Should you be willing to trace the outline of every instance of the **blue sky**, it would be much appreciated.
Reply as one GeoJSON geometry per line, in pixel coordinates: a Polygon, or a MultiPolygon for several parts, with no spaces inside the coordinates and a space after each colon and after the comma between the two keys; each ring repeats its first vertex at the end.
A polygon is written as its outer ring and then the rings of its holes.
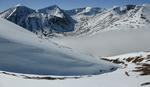
{"type": "Polygon", "coordinates": [[[109,8],[113,6],[117,6],[116,5],[118,6],[128,4],[137,4],[150,3],[150,0],[0,0],[0,11],[2,11],[19,3],[27,6],[31,8],[36,9],[46,7],[51,5],[55,5],[54,4],[59,6],[61,8],[65,9],[69,9],[83,7],[89,6],[94,7],[102,7],[109,8]]]}

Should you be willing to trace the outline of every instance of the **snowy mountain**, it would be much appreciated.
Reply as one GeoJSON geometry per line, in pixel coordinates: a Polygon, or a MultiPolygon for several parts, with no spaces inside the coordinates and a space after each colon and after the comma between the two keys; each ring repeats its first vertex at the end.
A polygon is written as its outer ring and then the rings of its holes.
{"type": "Polygon", "coordinates": [[[43,74],[50,75],[88,75],[99,74],[112,71],[118,68],[119,67],[115,65],[101,60],[99,60],[93,57],[78,53],[71,50],[55,44],[45,39],[40,39],[37,35],[18,26],[5,20],[0,18],[0,70],[5,71],[18,73],[29,74],[34,74],[45,75],[43,74]]]}
{"type": "Polygon", "coordinates": [[[69,35],[83,36],[84,35],[92,35],[97,32],[101,31],[110,30],[115,28],[119,29],[118,28],[122,26],[127,27],[134,29],[138,29],[145,26],[150,25],[150,21],[149,17],[150,13],[150,5],[148,4],[144,4],[146,5],[127,5],[120,7],[115,6],[115,7],[105,10],[101,10],[103,11],[93,16],[89,16],[83,15],[81,16],[77,14],[72,17],[79,22],[75,24],[75,31],[70,33],[69,31],[69,35]]]}
{"type": "Polygon", "coordinates": [[[107,9],[95,7],[95,8],[90,7],[80,8],[69,10],[64,10],[60,9],[57,5],[55,5],[41,9],[35,10],[33,10],[27,7],[23,6],[16,6],[5,11],[1,13],[0,14],[1,17],[13,22],[33,32],[41,34],[50,37],[48,36],[55,35],[59,35],[57,34],[64,36],[75,36],[92,35],[95,33],[100,31],[113,29],[116,27],[124,26],[125,27],[129,27],[135,29],[142,28],[140,27],[146,26],[150,24],[149,13],[150,9],[150,5],[149,4],[145,4],[143,5],[126,5],[121,7],[117,6],[112,7],[114,8],[107,9]]]}
{"type": "Polygon", "coordinates": [[[25,21],[27,16],[32,13],[35,13],[35,10],[33,10],[25,6],[17,5],[13,7],[8,9],[5,11],[1,13],[0,13],[2,18],[4,18],[14,23],[23,27],[26,27],[26,21],[25,21]]]}
{"type": "Polygon", "coordinates": [[[73,19],[63,12],[63,10],[62,10],[57,6],[56,5],[41,9],[37,10],[33,10],[25,6],[24,6],[18,5],[20,6],[16,6],[9,9],[1,13],[0,14],[1,17],[6,19],[29,30],[33,32],[41,34],[48,35],[55,32],[59,33],[62,32],[67,32],[75,30],[73,28],[74,26],[73,21],[74,23],[73,19]]]}

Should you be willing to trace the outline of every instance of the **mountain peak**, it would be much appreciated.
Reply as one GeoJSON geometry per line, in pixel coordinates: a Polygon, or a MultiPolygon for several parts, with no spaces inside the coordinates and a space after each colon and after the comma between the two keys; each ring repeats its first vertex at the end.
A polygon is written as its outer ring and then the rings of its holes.
{"type": "Polygon", "coordinates": [[[59,8],[60,9],[58,5],[53,5],[48,7],[52,8],[59,8]]]}
{"type": "Polygon", "coordinates": [[[57,5],[53,5],[45,8],[39,9],[38,8],[38,12],[43,13],[44,13],[55,16],[63,18],[61,17],[64,17],[64,14],[62,9],[60,9],[57,5]]]}
{"type": "Polygon", "coordinates": [[[75,14],[82,15],[95,15],[102,12],[102,11],[106,9],[98,7],[84,7],[82,8],[78,8],[70,10],[66,10],[67,14],[72,15],[77,15],[75,14]]]}
{"type": "Polygon", "coordinates": [[[85,8],[85,9],[89,9],[93,8],[88,6],[86,7],[85,8]]]}
{"type": "Polygon", "coordinates": [[[45,11],[58,9],[60,10],[59,6],[55,5],[51,5],[53,6],[44,7],[46,8],[39,9],[39,11],[45,11]]]}
{"type": "Polygon", "coordinates": [[[22,10],[34,10],[22,4],[18,4],[14,6],[13,9],[22,10]]]}
{"type": "Polygon", "coordinates": [[[23,8],[21,7],[25,8],[29,8],[28,7],[22,4],[17,4],[13,7],[16,8],[23,8]]]}
{"type": "Polygon", "coordinates": [[[91,7],[85,7],[85,11],[88,12],[93,8],[91,7]]]}
{"type": "Polygon", "coordinates": [[[129,3],[128,5],[120,6],[112,6],[114,7],[110,10],[112,10],[117,13],[120,14],[124,14],[129,11],[136,8],[137,5],[131,5],[133,4],[130,5],[129,3]]]}
{"type": "Polygon", "coordinates": [[[23,6],[23,5],[19,3],[20,4],[15,5],[15,7],[22,6],[23,6]]]}

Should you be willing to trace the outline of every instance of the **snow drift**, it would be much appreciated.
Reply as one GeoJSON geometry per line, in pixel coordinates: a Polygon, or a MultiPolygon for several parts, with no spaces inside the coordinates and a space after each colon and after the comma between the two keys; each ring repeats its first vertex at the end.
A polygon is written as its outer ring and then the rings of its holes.
{"type": "Polygon", "coordinates": [[[0,18],[0,70],[18,73],[31,74],[51,75],[85,75],[98,74],[110,71],[116,69],[117,67],[113,65],[103,61],[98,60],[89,56],[84,55],[74,52],[71,50],[55,45],[51,42],[47,40],[38,38],[38,36],[16,25],[5,20],[0,18]]]}

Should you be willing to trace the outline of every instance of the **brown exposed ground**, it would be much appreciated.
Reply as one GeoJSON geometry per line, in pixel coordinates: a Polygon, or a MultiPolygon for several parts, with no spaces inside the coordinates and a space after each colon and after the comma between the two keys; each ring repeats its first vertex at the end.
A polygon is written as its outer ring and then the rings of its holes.
{"type": "Polygon", "coordinates": [[[150,64],[142,63],[144,64],[139,65],[141,66],[135,67],[135,70],[132,71],[136,72],[140,72],[140,75],[150,75],[150,64]]]}

